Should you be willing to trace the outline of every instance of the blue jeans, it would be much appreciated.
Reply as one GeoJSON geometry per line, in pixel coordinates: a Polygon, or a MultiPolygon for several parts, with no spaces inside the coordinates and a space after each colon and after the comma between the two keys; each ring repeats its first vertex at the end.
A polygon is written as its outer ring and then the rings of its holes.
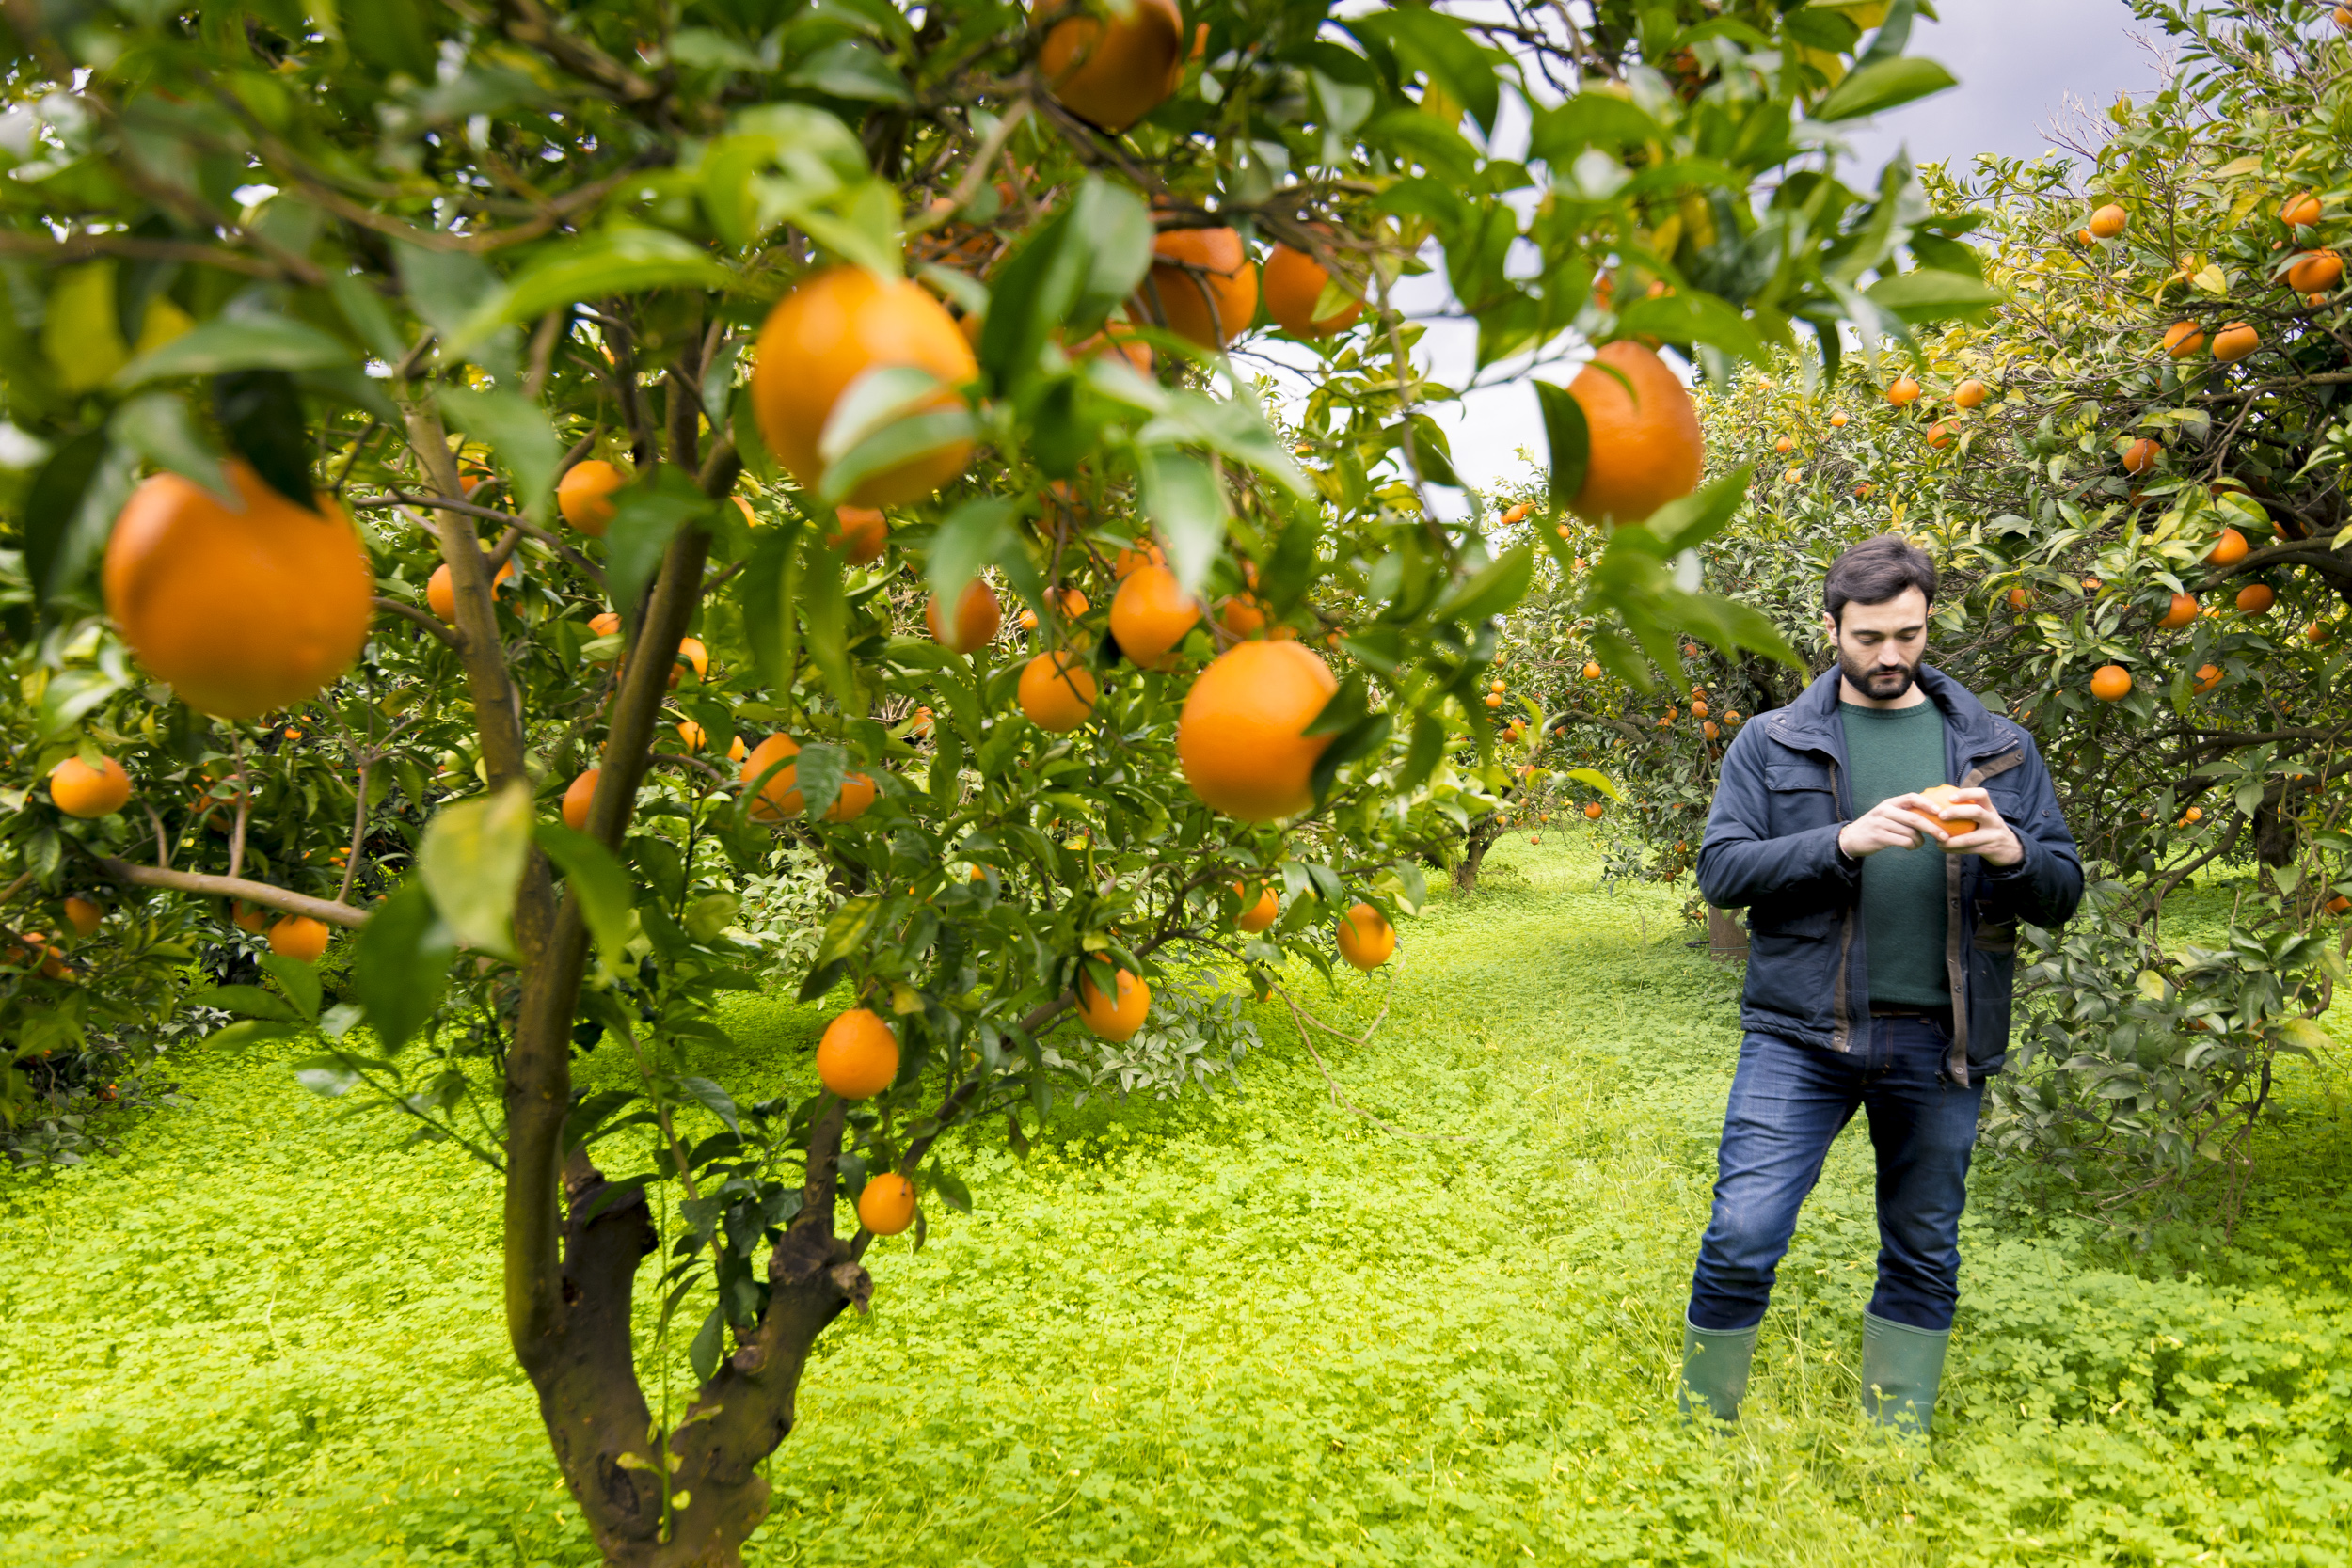
{"type": "Polygon", "coordinates": [[[1950,1327],[1958,1293],[1958,1227],[1983,1090],[1982,1080],[1963,1090],[1939,1073],[1948,1037],[1942,1023],[1913,1016],[1871,1019],[1867,1051],[1840,1054],[1758,1032],[1745,1035],[1725,1117],[1712,1212],[1694,1272],[1688,1321],[1701,1329],[1740,1329],[1759,1323],[1804,1200],[1815,1185],[1831,1145],[1859,1107],[1866,1111],[1877,1165],[1877,1211],[1882,1243],[1871,1313],[1895,1323],[1938,1332],[1950,1327]]]}

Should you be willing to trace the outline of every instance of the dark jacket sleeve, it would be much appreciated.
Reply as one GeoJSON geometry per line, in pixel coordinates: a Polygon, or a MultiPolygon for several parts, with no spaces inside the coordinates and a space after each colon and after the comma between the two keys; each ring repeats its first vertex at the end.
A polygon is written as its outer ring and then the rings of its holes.
{"type": "Polygon", "coordinates": [[[1979,889],[1988,914],[1996,919],[2018,919],[2044,928],[2060,927],[2074,911],[2083,894],[2084,877],[2077,847],[2061,815],[2049,774],[2030,737],[2024,739],[2024,817],[2010,823],[2026,853],[2019,863],[2009,867],[1981,866],[1979,889]]]}
{"type": "Polygon", "coordinates": [[[1770,814],[1763,765],[1769,744],[1757,724],[1752,724],[1738,736],[1726,752],[1696,866],[1696,877],[1703,897],[1721,909],[1745,908],[1762,900],[1799,895],[1826,902],[1850,900],[1859,884],[1860,862],[1845,856],[1836,846],[1841,824],[1834,822],[1783,837],[1769,837],[1770,814]]]}

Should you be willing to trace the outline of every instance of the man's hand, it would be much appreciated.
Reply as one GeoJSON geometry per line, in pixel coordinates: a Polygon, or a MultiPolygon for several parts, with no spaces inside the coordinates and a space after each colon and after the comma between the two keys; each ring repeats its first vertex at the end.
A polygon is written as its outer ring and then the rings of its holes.
{"type": "Polygon", "coordinates": [[[1995,866],[2007,867],[2018,863],[2024,857],[2022,843],[1993,804],[1988,792],[1979,786],[1963,789],[1938,808],[1945,818],[1967,817],[1975,826],[1944,833],[1947,852],[1978,854],[1995,866]]]}
{"type": "Polygon", "coordinates": [[[1982,787],[1970,787],[1939,800],[1915,792],[1889,798],[1841,829],[1837,841],[1841,852],[1858,860],[1885,848],[1915,848],[1923,835],[1934,837],[1948,853],[1977,853],[1997,867],[2015,864],[2024,857],[2022,846],[1982,787]],[[1965,825],[1956,828],[1934,827],[1939,818],[1963,820],[1965,825]]]}
{"type": "Polygon", "coordinates": [[[1882,801],[1840,830],[1837,840],[1839,849],[1850,858],[1861,859],[1887,848],[1910,848],[1917,847],[1926,829],[1921,817],[1933,818],[1937,813],[1935,803],[1915,793],[1905,793],[1882,801]]]}

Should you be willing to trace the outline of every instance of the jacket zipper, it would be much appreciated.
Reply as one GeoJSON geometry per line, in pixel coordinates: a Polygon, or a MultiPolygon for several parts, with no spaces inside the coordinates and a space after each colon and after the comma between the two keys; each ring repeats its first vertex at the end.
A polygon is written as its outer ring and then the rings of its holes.
{"type": "MultiPolygon", "coordinates": [[[[1838,965],[1835,984],[1832,1049],[1849,1053],[1852,1053],[1851,993],[1851,957],[1859,907],[1858,901],[1848,906],[1842,917],[1838,965]]],[[[1837,809],[1840,831],[1851,818],[1851,809],[1839,762],[1833,753],[1830,760],[1834,801],[1837,809]]]]}

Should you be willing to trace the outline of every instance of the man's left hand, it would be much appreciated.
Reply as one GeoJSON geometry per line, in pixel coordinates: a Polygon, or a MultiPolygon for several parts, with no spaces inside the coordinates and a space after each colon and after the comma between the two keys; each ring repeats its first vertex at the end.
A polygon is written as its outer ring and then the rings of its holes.
{"type": "Polygon", "coordinates": [[[1965,831],[1950,832],[1944,846],[1950,852],[1978,854],[1994,866],[2009,867],[2023,860],[2024,848],[2014,831],[2005,822],[1983,787],[1967,787],[1941,804],[1941,813],[1947,819],[1967,817],[1974,825],[1965,831]]]}

